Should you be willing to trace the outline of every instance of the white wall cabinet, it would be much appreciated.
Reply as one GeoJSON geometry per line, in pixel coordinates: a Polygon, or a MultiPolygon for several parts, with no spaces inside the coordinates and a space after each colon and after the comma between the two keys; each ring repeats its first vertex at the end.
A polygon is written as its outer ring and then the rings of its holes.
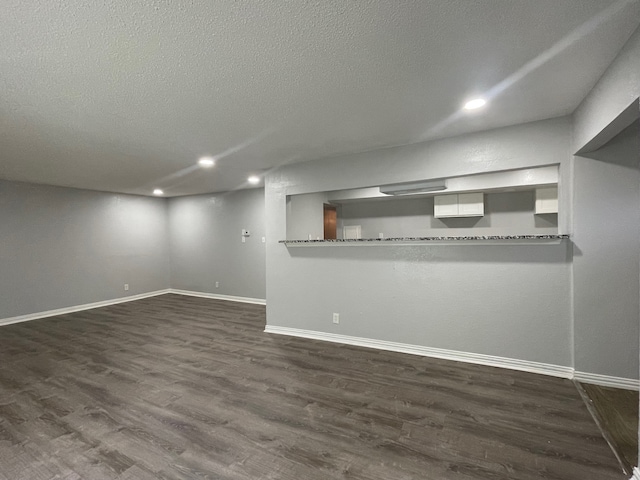
{"type": "Polygon", "coordinates": [[[458,194],[449,195],[434,196],[434,215],[436,218],[443,217],[449,217],[458,216],[458,194]]]}
{"type": "Polygon", "coordinates": [[[558,213],[558,187],[546,187],[536,189],[535,214],[549,214],[558,213]]]}
{"type": "Polygon", "coordinates": [[[461,217],[484,216],[484,193],[461,193],[461,194],[439,195],[434,197],[434,218],[461,217]]]}

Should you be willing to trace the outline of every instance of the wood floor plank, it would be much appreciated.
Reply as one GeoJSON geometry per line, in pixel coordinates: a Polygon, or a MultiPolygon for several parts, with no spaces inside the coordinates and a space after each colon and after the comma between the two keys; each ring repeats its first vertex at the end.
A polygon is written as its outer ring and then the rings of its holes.
{"type": "Polygon", "coordinates": [[[583,390],[585,400],[591,406],[592,412],[598,424],[603,430],[623,467],[628,475],[632,474],[633,467],[638,465],[638,392],[582,383],[577,386],[583,390]]]}
{"type": "Polygon", "coordinates": [[[0,328],[0,479],[22,480],[179,479],[382,480],[397,479],[470,480],[584,479],[621,480],[625,477],[571,381],[526,373],[264,333],[265,307],[174,295],[162,296],[0,328]]]}

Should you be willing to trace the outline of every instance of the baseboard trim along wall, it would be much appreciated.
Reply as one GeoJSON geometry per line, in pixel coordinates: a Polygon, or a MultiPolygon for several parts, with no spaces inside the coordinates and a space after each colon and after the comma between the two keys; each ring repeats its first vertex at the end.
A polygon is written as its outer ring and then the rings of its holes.
{"type": "Polygon", "coordinates": [[[332,342],[404,353],[489,366],[497,367],[570,379],[573,377],[573,368],[555,365],[509,358],[428,347],[357,337],[292,328],[266,325],[265,333],[279,334],[332,342]]]}
{"type": "MultiPolygon", "coordinates": [[[[278,334],[397,352],[509,369],[576,380],[581,382],[629,390],[640,390],[640,380],[576,371],[572,368],[556,365],[488,355],[429,347],[351,336],[292,328],[266,325],[265,333],[278,334]]],[[[207,293],[170,288],[124,297],[12,317],[0,319],[0,326],[23,322],[108,306],[166,294],[174,294],[235,302],[266,305],[265,299],[207,293]]],[[[633,479],[640,480],[640,470],[635,469],[633,479]]]]}
{"type": "Polygon", "coordinates": [[[265,305],[267,300],[255,298],[214,294],[174,289],[164,289],[155,291],[103,301],[38,312],[24,315],[0,319],[0,326],[40,319],[55,316],[108,306],[142,299],[167,294],[175,294],[238,302],[265,305]]]}
{"type": "Polygon", "coordinates": [[[0,319],[0,326],[23,322],[71,313],[123,303],[142,299],[165,294],[170,293],[170,289],[164,289],[145,293],[102,301],[51,310],[38,312],[24,315],[0,319]]]}
{"type": "Polygon", "coordinates": [[[574,379],[580,382],[630,390],[640,390],[640,380],[596,374],[578,371],[575,371],[574,375],[574,379]]]}
{"type": "Polygon", "coordinates": [[[206,298],[212,299],[232,301],[235,302],[255,304],[266,305],[266,299],[265,299],[237,296],[225,295],[201,292],[192,291],[176,289],[169,289],[168,293],[206,298]]]}
{"type": "Polygon", "coordinates": [[[267,325],[265,329],[266,333],[278,334],[332,342],[430,357],[509,369],[569,379],[574,379],[580,382],[631,390],[640,390],[640,380],[579,372],[575,372],[573,368],[556,365],[481,354],[407,344],[357,337],[285,327],[267,325]]]}

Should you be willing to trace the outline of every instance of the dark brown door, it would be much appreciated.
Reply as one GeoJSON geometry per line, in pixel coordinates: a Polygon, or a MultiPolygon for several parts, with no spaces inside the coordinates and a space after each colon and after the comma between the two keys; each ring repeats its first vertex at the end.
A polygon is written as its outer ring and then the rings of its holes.
{"type": "Polygon", "coordinates": [[[324,239],[337,239],[337,210],[335,206],[327,204],[324,204],[324,239]]]}

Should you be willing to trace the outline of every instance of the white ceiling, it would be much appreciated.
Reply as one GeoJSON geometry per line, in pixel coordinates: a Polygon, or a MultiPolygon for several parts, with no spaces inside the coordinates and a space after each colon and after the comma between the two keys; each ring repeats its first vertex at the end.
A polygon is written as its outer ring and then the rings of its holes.
{"type": "Polygon", "coordinates": [[[640,0],[214,0],[113,0],[95,1],[3,0],[0,22],[0,178],[83,188],[149,195],[154,186],[163,188],[168,196],[246,188],[246,175],[290,162],[310,160],[570,114],[592,87],[640,22],[640,0]],[[463,101],[480,93],[493,97],[488,107],[471,115],[456,115],[463,101]],[[208,171],[194,167],[199,155],[218,156],[217,166],[208,171]]]}

